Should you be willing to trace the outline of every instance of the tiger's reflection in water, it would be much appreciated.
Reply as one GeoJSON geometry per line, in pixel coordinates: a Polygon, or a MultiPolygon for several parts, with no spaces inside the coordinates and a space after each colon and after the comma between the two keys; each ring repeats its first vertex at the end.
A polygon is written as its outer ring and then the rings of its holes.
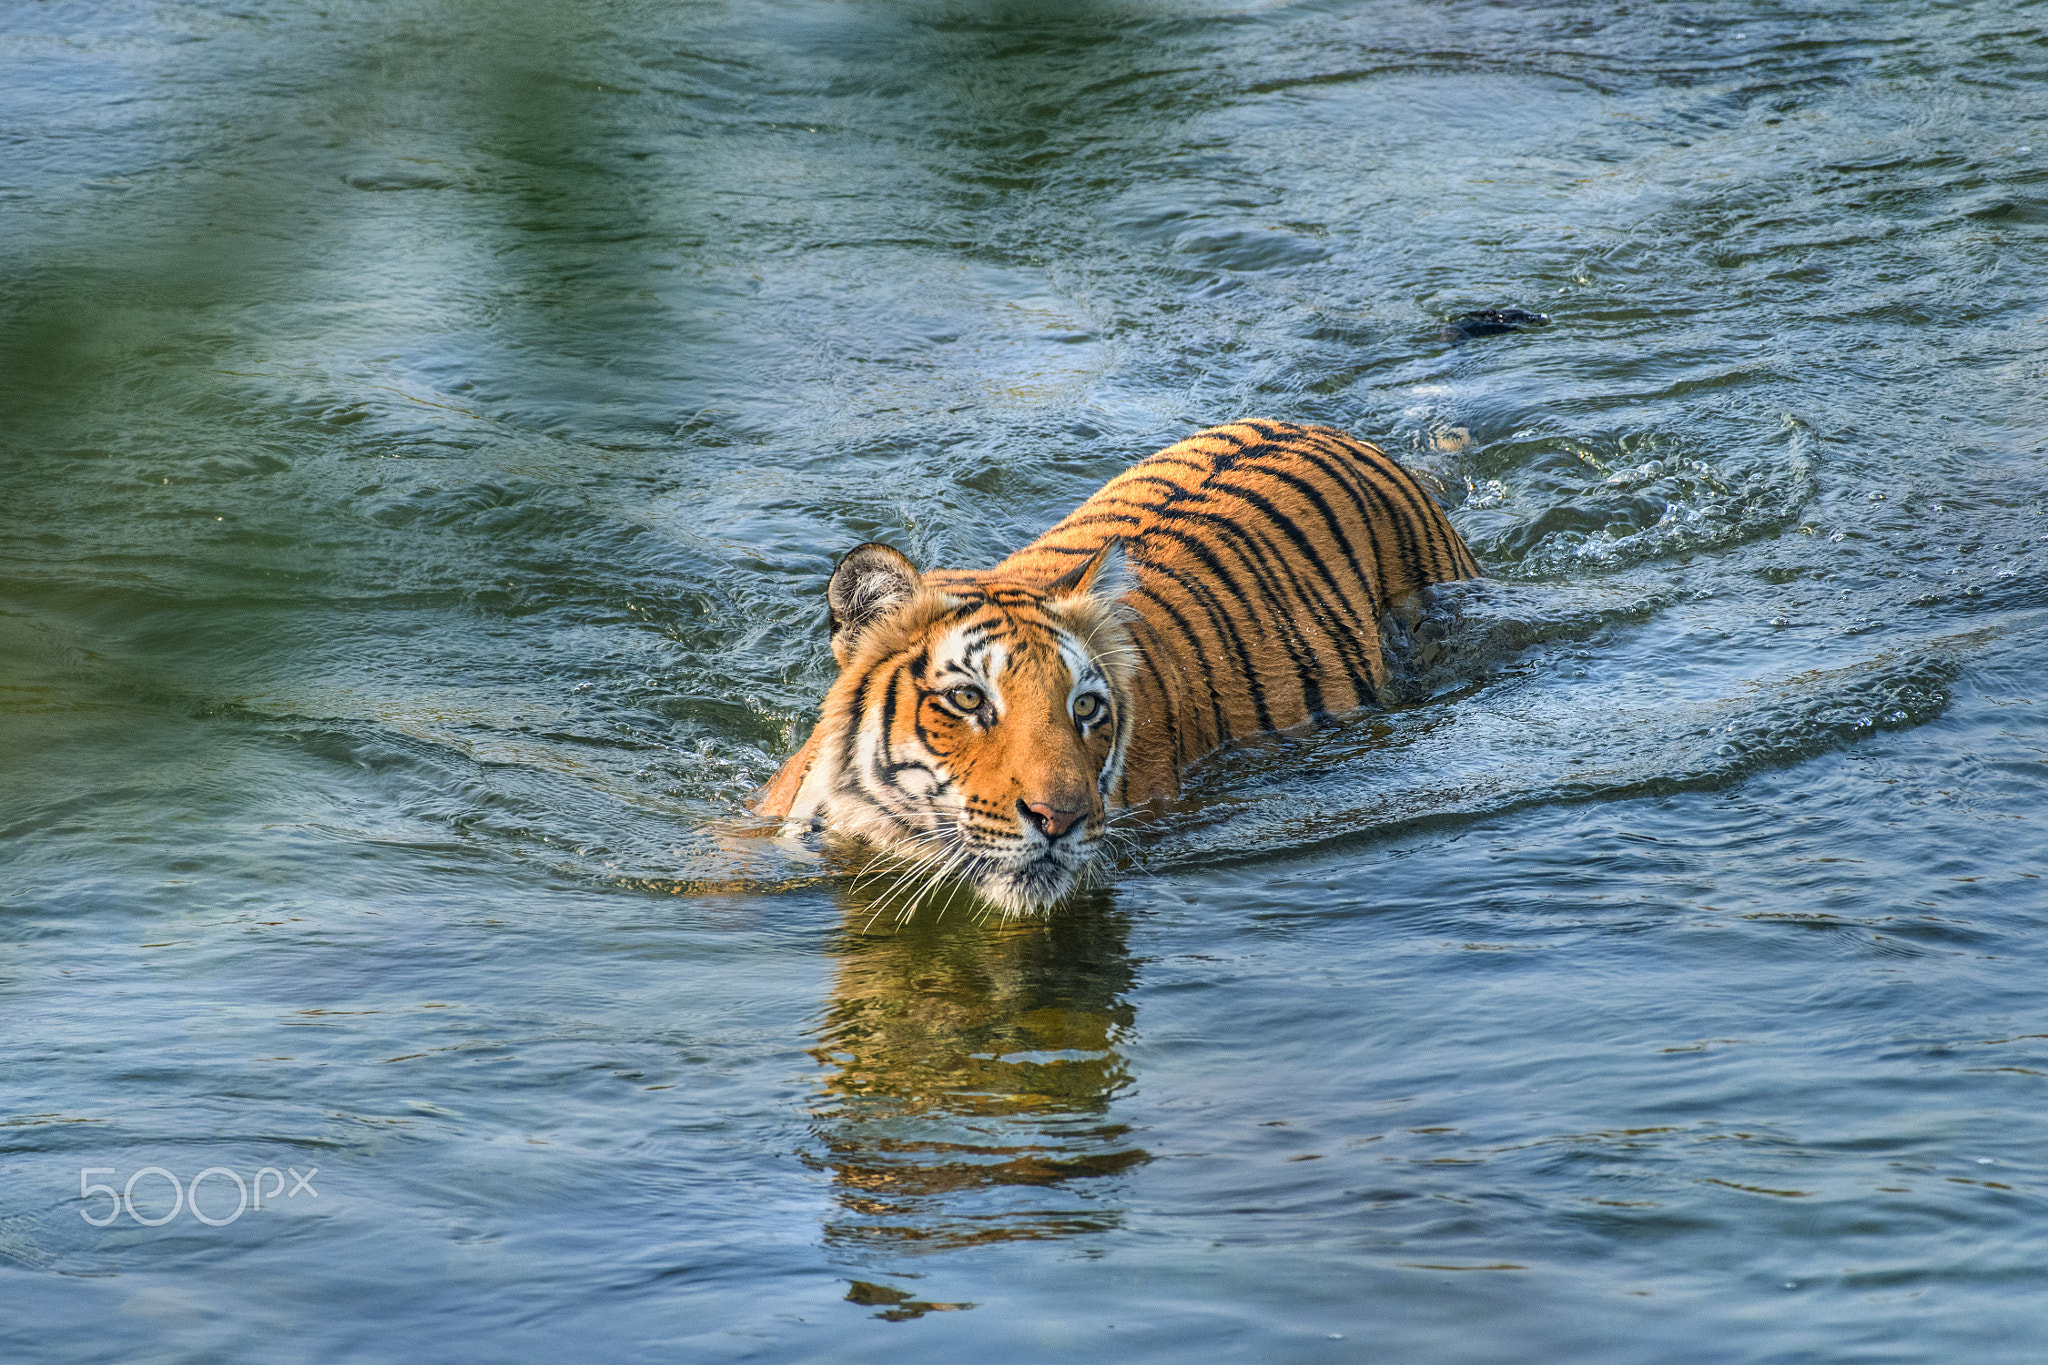
{"type": "Polygon", "coordinates": [[[1042,1239],[1106,1229],[1119,1218],[1107,1178],[1151,1159],[1109,1115],[1112,1100],[1130,1081],[1116,1044],[1131,1029],[1135,1010],[1123,999],[1135,972],[1126,947],[1128,924],[1107,891],[1082,894],[1056,916],[1027,921],[994,916],[963,893],[955,903],[930,904],[909,924],[874,909],[890,892],[885,885],[844,895],[833,986],[813,1054],[826,1071],[813,1108],[816,1145],[806,1160],[831,1175],[838,1207],[825,1226],[827,1243],[911,1252],[1015,1239],[1042,1239]]]}

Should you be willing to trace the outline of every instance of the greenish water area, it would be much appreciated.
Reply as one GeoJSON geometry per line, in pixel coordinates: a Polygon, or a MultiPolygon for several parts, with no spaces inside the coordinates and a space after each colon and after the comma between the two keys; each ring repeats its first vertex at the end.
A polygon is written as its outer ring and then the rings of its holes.
{"type": "Polygon", "coordinates": [[[30,1362],[650,1361],[2038,1362],[2048,1334],[2048,6],[2037,4],[1186,2],[1167,0],[18,1],[0,20],[0,1352],[30,1362]],[[1223,754],[1134,834],[1108,882],[1044,920],[996,921],[959,902],[895,923],[888,886],[750,826],[741,802],[804,736],[830,676],[823,584],[837,554],[880,538],[935,566],[993,564],[1132,461],[1203,426],[1247,415],[1337,423],[1435,477],[1489,578],[1439,599],[1442,661],[1405,704],[1223,754]],[[1491,307],[1541,311],[1549,325],[1446,340],[1447,320],[1491,307]]]}

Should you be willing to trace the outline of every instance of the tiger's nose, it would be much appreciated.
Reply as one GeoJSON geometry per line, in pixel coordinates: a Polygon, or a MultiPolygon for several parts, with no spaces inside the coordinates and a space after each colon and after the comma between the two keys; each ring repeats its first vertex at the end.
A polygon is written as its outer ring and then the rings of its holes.
{"type": "Polygon", "coordinates": [[[1062,836],[1086,814],[1085,809],[1064,810],[1042,802],[1028,802],[1019,801],[1019,805],[1026,814],[1027,819],[1035,818],[1039,825],[1050,838],[1056,839],[1062,836]]]}

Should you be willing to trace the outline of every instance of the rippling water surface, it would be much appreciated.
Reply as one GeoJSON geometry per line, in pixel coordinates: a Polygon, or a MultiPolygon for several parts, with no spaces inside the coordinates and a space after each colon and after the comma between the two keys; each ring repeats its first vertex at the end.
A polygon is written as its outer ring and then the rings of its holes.
{"type": "Polygon", "coordinates": [[[2048,9],[2038,4],[1541,4],[527,0],[49,2],[0,24],[0,1354],[35,1361],[2032,1361],[2048,1333],[2048,832],[2048,696],[2048,9]],[[829,674],[821,590],[838,551],[880,537],[933,564],[993,563],[1130,461],[1200,426],[1250,413],[1339,423],[1439,477],[1490,580],[1443,596],[1399,708],[1227,754],[1138,836],[1113,885],[1044,922],[990,923],[963,904],[892,927],[886,894],[753,835],[738,803],[801,738],[829,674]],[[1493,306],[1541,310],[1550,326],[1451,344],[1446,319],[1493,306]]]}

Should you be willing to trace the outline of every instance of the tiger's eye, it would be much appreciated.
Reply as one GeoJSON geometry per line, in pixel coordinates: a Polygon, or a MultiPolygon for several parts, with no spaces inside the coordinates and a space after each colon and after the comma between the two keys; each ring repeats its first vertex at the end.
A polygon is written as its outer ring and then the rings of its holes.
{"type": "Polygon", "coordinates": [[[1085,694],[1075,700],[1072,706],[1073,715],[1079,720],[1086,721],[1096,716],[1102,707],[1101,700],[1093,694],[1085,694]]]}
{"type": "Polygon", "coordinates": [[[952,690],[947,696],[954,706],[963,711],[972,712],[983,705],[984,695],[980,689],[973,687],[961,687],[952,690]]]}

